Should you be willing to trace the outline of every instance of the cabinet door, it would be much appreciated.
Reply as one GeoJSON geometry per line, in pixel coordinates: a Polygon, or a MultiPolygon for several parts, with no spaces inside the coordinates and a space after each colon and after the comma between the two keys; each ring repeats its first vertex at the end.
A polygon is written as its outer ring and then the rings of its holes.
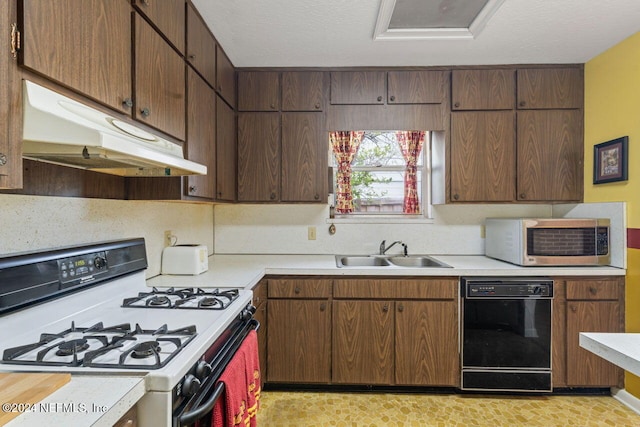
{"type": "Polygon", "coordinates": [[[237,132],[235,112],[218,96],[216,99],[216,157],[216,197],[218,200],[231,201],[236,201],[236,150],[237,146],[236,142],[237,132]]]}
{"type": "Polygon", "coordinates": [[[222,49],[218,44],[216,47],[216,88],[218,92],[228,104],[235,108],[236,104],[236,87],[235,68],[222,49]]]}
{"type": "Polygon", "coordinates": [[[516,171],[515,127],[514,113],[509,111],[497,112],[460,112],[451,114],[451,197],[454,202],[483,201],[489,202],[500,201],[511,201],[515,199],[516,171]]]}
{"type": "Polygon", "coordinates": [[[583,159],[582,114],[581,110],[538,110],[536,111],[518,111],[517,116],[517,200],[522,201],[578,201],[582,200],[583,178],[583,159]]]}
{"type": "Polygon", "coordinates": [[[238,201],[268,201],[275,202],[279,200],[280,177],[280,113],[240,113],[238,117],[238,201]]]}
{"type": "Polygon", "coordinates": [[[216,128],[215,124],[216,110],[216,94],[194,70],[188,68],[187,92],[188,98],[186,119],[188,124],[187,129],[186,158],[205,164],[207,168],[207,174],[203,176],[188,176],[186,194],[190,196],[213,199],[215,195],[216,159],[216,128]]]}
{"type": "Polygon", "coordinates": [[[447,91],[448,83],[446,71],[388,71],[388,95],[387,102],[390,104],[438,104],[444,101],[447,91]]]}
{"type": "Polygon", "coordinates": [[[513,109],[515,102],[515,70],[497,69],[495,70],[456,70],[452,71],[452,110],[488,110],[513,109]]]}
{"type": "Polygon", "coordinates": [[[393,315],[394,305],[393,301],[333,301],[333,308],[332,382],[346,384],[392,384],[394,379],[394,320],[393,315]]]}
{"type": "Polygon", "coordinates": [[[187,3],[187,52],[185,56],[187,60],[202,76],[212,87],[215,86],[216,66],[216,56],[215,54],[216,44],[213,36],[206,25],[202,20],[191,3],[187,3]]]}
{"type": "Polygon", "coordinates": [[[259,360],[261,375],[261,384],[263,384],[268,376],[267,369],[267,333],[268,329],[267,312],[267,303],[266,301],[261,304],[257,305],[255,315],[254,313],[254,318],[259,322],[260,326],[257,332],[259,360]]]}
{"type": "Polygon", "coordinates": [[[135,57],[136,105],[134,113],[135,118],[181,140],[185,139],[185,64],[182,58],[166,43],[162,37],[139,16],[135,14],[135,39],[136,53],[135,57]]]}
{"type": "Polygon", "coordinates": [[[327,166],[328,136],[324,138],[323,126],[324,124],[323,115],[318,113],[283,113],[282,118],[282,192],[281,201],[317,202],[326,202],[327,186],[327,166]]]}
{"type": "Polygon", "coordinates": [[[139,12],[147,17],[153,24],[169,41],[180,53],[184,53],[185,43],[185,0],[133,0],[133,4],[139,12]]]}
{"type": "Polygon", "coordinates": [[[618,301],[567,301],[567,374],[567,386],[593,386],[604,387],[621,385],[621,369],[579,346],[579,332],[621,332],[621,307],[618,301]]]}
{"type": "Polygon", "coordinates": [[[59,0],[55,1],[41,0],[23,0],[22,49],[22,62],[24,66],[119,111],[130,113],[132,109],[124,104],[125,99],[132,99],[131,59],[131,6],[126,0],[59,0]]]}
{"type": "Polygon", "coordinates": [[[324,106],[325,80],[326,73],[320,72],[282,72],[282,111],[322,111],[324,106]]]}
{"type": "Polygon", "coordinates": [[[395,377],[397,385],[446,386],[459,386],[458,324],[457,301],[396,301],[395,337],[395,377]]]}
{"type": "Polygon", "coordinates": [[[240,72],[238,75],[238,111],[278,111],[280,107],[280,95],[279,72],[240,72]]]}
{"type": "Polygon", "coordinates": [[[386,78],[385,72],[331,72],[331,104],[384,104],[386,92],[385,83],[386,78]]]}
{"type": "Polygon", "coordinates": [[[517,69],[517,104],[519,109],[555,109],[574,108],[579,109],[583,108],[583,70],[575,68],[555,68],[551,69],[517,69]]]}
{"type": "Polygon", "coordinates": [[[330,338],[331,334],[331,313],[329,304],[327,300],[275,300],[269,299],[267,316],[269,328],[267,332],[268,338],[267,360],[268,382],[329,383],[331,378],[330,338]]]}
{"type": "Polygon", "coordinates": [[[3,119],[3,123],[0,127],[0,189],[21,188],[23,183],[22,138],[22,88],[20,72],[17,65],[17,59],[10,54],[11,50],[10,39],[11,27],[16,21],[16,2],[10,1],[0,2],[0,33],[6,36],[0,38],[0,52],[4,52],[0,56],[0,85],[3,89],[0,93],[0,115],[3,119]]]}

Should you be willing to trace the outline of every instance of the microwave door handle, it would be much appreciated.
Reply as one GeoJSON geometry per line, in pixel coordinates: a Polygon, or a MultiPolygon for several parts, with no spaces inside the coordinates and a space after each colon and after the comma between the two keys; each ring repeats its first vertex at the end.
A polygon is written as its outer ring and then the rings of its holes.
{"type": "Polygon", "coordinates": [[[213,393],[209,399],[204,403],[200,406],[196,408],[184,413],[180,415],[179,420],[179,425],[189,425],[205,416],[206,414],[211,412],[214,406],[224,391],[225,387],[224,382],[219,382],[216,386],[213,393]]]}

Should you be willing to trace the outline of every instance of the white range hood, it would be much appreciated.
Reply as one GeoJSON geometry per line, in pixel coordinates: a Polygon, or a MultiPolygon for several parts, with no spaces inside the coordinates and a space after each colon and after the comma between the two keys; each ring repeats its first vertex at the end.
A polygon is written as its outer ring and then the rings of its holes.
{"type": "Polygon", "coordinates": [[[162,176],[207,175],[207,166],[185,159],[181,146],[130,124],[29,81],[24,80],[24,108],[23,153],[24,158],[122,176],[162,176]]]}

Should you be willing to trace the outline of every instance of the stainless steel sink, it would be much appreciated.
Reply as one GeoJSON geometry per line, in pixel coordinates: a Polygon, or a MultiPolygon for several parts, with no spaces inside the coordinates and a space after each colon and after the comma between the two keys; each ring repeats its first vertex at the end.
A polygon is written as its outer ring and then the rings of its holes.
{"type": "Polygon", "coordinates": [[[412,256],[397,256],[388,258],[389,262],[396,266],[418,268],[425,268],[429,267],[434,268],[451,268],[451,266],[434,259],[429,256],[423,255],[416,255],[412,256]]]}
{"type": "Polygon", "coordinates": [[[451,268],[451,266],[436,260],[427,255],[399,256],[401,255],[391,256],[365,255],[336,255],[336,267],[388,267],[392,266],[414,268],[451,268]]]}
{"type": "Polygon", "coordinates": [[[336,256],[336,261],[337,267],[386,267],[390,265],[389,261],[385,258],[381,257],[367,256],[341,256],[336,256]]]}

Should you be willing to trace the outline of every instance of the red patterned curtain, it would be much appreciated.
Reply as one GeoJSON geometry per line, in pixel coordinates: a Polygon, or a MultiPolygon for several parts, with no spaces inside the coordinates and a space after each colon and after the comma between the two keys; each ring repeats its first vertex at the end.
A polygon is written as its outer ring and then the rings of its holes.
{"type": "Polygon", "coordinates": [[[420,210],[419,195],[417,189],[417,165],[421,150],[425,140],[426,131],[397,131],[396,136],[399,143],[406,165],[404,180],[404,196],[403,213],[408,214],[419,214],[420,210]]]}
{"type": "Polygon", "coordinates": [[[353,212],[353,206],[351,182],[351,164],[355,155],[357,152],[363,137],[365,131],[334,131],[330,133],[330,141],[336,160],[338,168],[337,171],[336,208],[336,213],[348,213],[353,212]]]}

